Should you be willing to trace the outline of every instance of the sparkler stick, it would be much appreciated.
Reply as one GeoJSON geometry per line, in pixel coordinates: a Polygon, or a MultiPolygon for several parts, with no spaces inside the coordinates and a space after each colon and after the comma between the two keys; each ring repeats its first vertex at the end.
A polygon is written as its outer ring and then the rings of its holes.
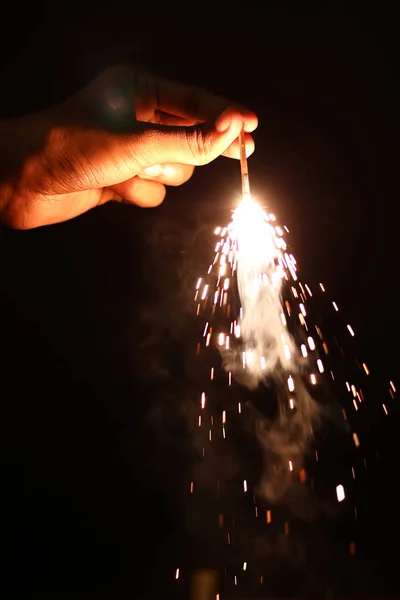
{"type": "Polygon", "coordinates": [[[240,164],[241,170],[242,192],[243,196],[245,197],[250,195],[249,177],[248,170],[248,164],[246,155],[245,142],[244,130],[242,129],[239,137],[240,151],[240,164]]]}

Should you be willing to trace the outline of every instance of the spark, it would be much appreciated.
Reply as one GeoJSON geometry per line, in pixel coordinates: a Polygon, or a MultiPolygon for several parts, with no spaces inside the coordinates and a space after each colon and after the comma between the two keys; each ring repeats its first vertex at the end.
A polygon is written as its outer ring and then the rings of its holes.
{"type": "Polygon", "coordinates": [[[291,353],[290,350],[289,345],[285,344],[284,347],[284,353],[286,360],[290,361],[291,357],[291,353]]]}
{"type": "Polygon", "coordinates": [[[342,486],[341,484],[336,487],[336,493],[338,502],[342,502],[345,498],[345,491],[343,485],[342,486]]]}
{"type": "Polygon", "coordinates": [[[284,531],[285,535],[289,535],[289,523],[285,522],[284,525],[284,531]]]}
{"type": "Polygon", "coordinates": [[[355,335],[353,328],[352,329],[351,324],[350,326],[348,323],[347,328],[350,333],[353,338],[355,335]]]}
{"type": "MultiPolygon", "coordinates": [[[[206,363],[206,379],[224,381],[219,376],[213,353],[216,347],[222,356],[227,376],[224,385],[232,386],[233,404],[225,404],[224,411],[218,400],[214,406],[214,393],[203,392],[197,414],[199,427],[204,426],[198,433],[203,435],[203,457],[206,437],[214,445],[231,433],[226,428],[227,412],[231,410],[233,424],[242,410],[242,405],[234,395],[237,385],[244,385],[250,389],[257,388],[259,383],[273,379],[273,384],[279,386],[279,402],[290,431],[290,420],[310,418],[309,437],[313,430],[310,415],[313,411],[313,400],[309,393],[312,386],[334,376],[330,368],[336,351],[328,328],[323,327],[326,338],[319,327],[312,322],[312,289],[300,281],[297,262],[284,238],[289,229],[277,225],[276,217],[263,209],[249,194],[245,194],[233,214],[232,220],[226,228],[215,228],[214,257],[207,276],[196,281],[195,299],[197,314],[204,314],[201,354],[205,346],[211,346],[209,356],[215,368],[206,363]],[[211,326],[216,315],[222,316],[217,330],[211,326]],[[214,420],[207,410],[213,409],[218,434],[213,436],[214,420]],[[240,309],[235,300],[239,291],[240,309]]],[[[302,467],[304,456],[299,456],[297,449],[290,454],[274,460],[273,468],[277,473],[285,471],[287,479],[314,487],[313,475],[302,467]],[[288,472],[297,474],[294,478],[288,472]]],[[[362,415],[364,396],[355,378],[354,382],[340,382],[342,393],[346,388],[351,396],[345,396],[352,409],[362,415]]],[[[249,557],[244,554],[234,577],[235,585],[241,584],[240,569],[247,572],[249,564],[242,559],[249,557]]],[[[249,493],[248,474],[244,473],[237,484],[239,492],[249,493]]],[[[342,484],[336,485],[336,501],[343,502],[349,492],[342,484]]],[[[347,404],[348,422],[346,411],[342,408],[342,415],[349,429],[354,414],[347,404]]],[[[323,453],[320,458],[315,449],[316,468],[327,468],[323,453]]],[[[327,305],[331,315],[339,310],[338,303],[330,301],[327,305]]],[[[236,543],[236,536],[224,531],[228,544],[236,543]]],[[[350,434],[357,449],[360,445],[358,434],[354,431],[350,434]]],[[[396,388],[391,380],[386,390],[393,398],[396,388]]],[[[369,376],[370,372],[366,364],[360,361],[357,366],[369,376]]],[[[266,524],[272,523],[271,510],[265,510],[266,524]]],[[[344,321],[342,331],[345,326],[353,338],[355,334],[353,328],[344,321]]],[[[258,518],[259,508],[254,500],[254,515],[258,518]]],[[[289,523],[284,523],[284,533],[289,536],[289,523]]],[[[388,415],[387,404],[381,402],[382,410],[388,415]]],[[[319,283],[320,291],[326,292],[325,284],[319,283]]],[[[190,494],[194,493],[194,482],[190,482],[190,494]]],[[[352,478],[355,479],[355,469],[351,467],[352,478]]],[[[337,339],[333,338],[344,357],[337,339]]],[[[225,528],[227,521],[218,526],[225,528]]],[[[196,479],[196,496],[199,485],[196,479]]],[[[200,354],[200,344],[195,351],[200,354]]]]}

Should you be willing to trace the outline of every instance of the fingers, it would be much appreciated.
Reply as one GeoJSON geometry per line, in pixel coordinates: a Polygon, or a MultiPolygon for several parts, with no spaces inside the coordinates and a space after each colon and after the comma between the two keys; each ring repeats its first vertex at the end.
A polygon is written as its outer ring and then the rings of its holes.
{"type": "Polygon", "coordinates": [[[173,122],[173,117],[178,117],[186,121],[186,124],[194,124],[216,119],[219,114],[229,107],[235,108],[242,116],[245,131],[250,133],[256,129],[258,124],[257,116],[251,111],[243,107],[236,105],[224,98],[209,92],[199,87],[180,83],[146,73],[138,74],[135,85],[137,98],[135,102],[136,114],[137,119],[148,122],[158,122],[171,125],[180,123],[173,122]],[[164,120],[159,120],[161,113],[164,120]]]}
{"type": "MultiPolygon", "coordinates": [[[[238,158],[238,149],[235,143],[243,127],[243,116],[234,109],[230,108],[220,114],[215,122],[189,127],[174,127],[134,123],[128,132],[112,134],[105,130],[86,131],[84,136],[80,130],[68,132],[68,136],[60,134],[57,140],[57,149],[56,156],[63,155],[70,158],[72,168],[66,177],[50,181],[51,193],[61,193],[115,186],[130,180],[135,187],[141,185],[133,178],[143,173],[144,169],[158,165],[176,165],[172,169],[165,169],[159,176],[146,172],[143,177],[151,178],[154,184],[178,185],[190,177],[193,167],[207,164],[222,154],[238,158]],[[183,164],[187,167],[176,167],[183,164]]],[[[162,192],[153,188],[156,199],[151,198],[144,204],[155,205],[162,201],[165,192],[162,186],[162,192]]],[[[246,134],[248,154],[253,150],[254,143],[250,134],[246,134]]],[[[125,187],[123,193],[132,194],[132,190],[125,187]]]]}
{"type": "Polygon", "coordinates": [[[162,112],[164,111],[154,110],[154,116],[149,122],[157,124],[167,125],[174,126],[188,126],[197,125],[198,121],[189,118],[185,118],[162,112]]]}
{"type": "Polygon", "coordinates": [[[147,168],[140,172],[138,176],[143,179],[157,181],[165,185],[173,186],[177,186],[181,185],[189,180],[193,173],[194,169],[194,165],[178,164],[158,164],[147,168]]]}
{"type": "Polygon", "coordinates": [[[241,114],[234,109],[228,109],[222,113],[211,127],[207,124],[193,127],[176,127],[146,126],[129,135],[121,135],[116,137],[115,152],[119,152],[123,157],[120,169],[120,176],[126,169],[129,173],[129,177],[139,173],[144,169],[157,164],[170,163],[177,163],[196,166],[207,164],[228,150],[233,143],[238,138],[243,126],[243,119],[241,114]]]}
{"type": "Polygon", "coordinates": [[[142,207],[155,207],[162,203],[166,194],[165,185],[176,186],[182,185],[190,178],[194,171],[194,167],[190,165],[174,164],[166,164],[162,165],[155,165],[144,170],[139,175],[119,184],[112,186],[109,190],[108,195],[103,195],[102,199],[102,203],[111,199],[122,199],[133,203],[142,207]]]}
{"type": "MultiPolygon", "coordinates": [[[[226,157],[236,159],[240,159],[240,148],[239,141],[237,138],[227,149],[227,150],[221,154],[226,157]]],[[[255,146],[253,138],[250,134],[246,133],[245,138],[246,156],[248,157],[254,152],[255,146]]]]}
{"type": "Polygon", "coordinates": [[[157,206],[163,202],[166,192],[165,186],[163,184],[156,181],[145,180],[138,177],[134,177],[116,185],[110,186],[113,192],[124,200],[131,202],[139,206],[148,208],[157,206]]]}

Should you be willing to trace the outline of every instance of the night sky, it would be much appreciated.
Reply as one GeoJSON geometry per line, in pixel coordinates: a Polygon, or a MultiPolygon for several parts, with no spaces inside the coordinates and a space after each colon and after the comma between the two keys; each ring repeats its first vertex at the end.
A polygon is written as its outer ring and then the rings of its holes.
{"type": "MultiPolygon", "coordinates": [[[[188,465],[190,444],[176,399],[184,397],[185,366],[192,339],[192,286],[213,253],[208,234],[215,224],[225,224],[240,190],[239,164],[222,158],[196,172],[185,186],[169,190],[164,205],[150,211],[113,202],[64,224],[23,232],[0,229],[0,334],[2,343],[1,394],[2,495],[5,500],[0,534],[5,553],[0,583],[31,591],[139,591],[149,585],[148,563],[167,573],[177,551],[176,539],[184,538],[179,484],[188,465]]],[[[307,282],[323,282],[353,325],[360,354],[380,381],[398,380],[398,341],[400,329],[398,302],[398,145],[395,44],[393,14],[294,16],[247,8],[249,16],[201,13],[196,20],[141,13],[136,7],[112,9],[85,0],[77,11],[43,3],[21,15],[14,9],[19,29],[12,42],[1,39],[2,91],[1,116],[22,114],[59,102],[110,65],[129,60],[181,81],[195,83],[248,106],[259,115],[255,153],[248,162],[253,193],[290,228],[292,248],[307,282]]],[[[400,531],[397,490],[399,463],[398,438],[399,412],[370,432],[381,453],[380,467],[372,471],[366,504],[370,519],[364,551],[378,564],[382,591],[400,591],[396,555],[400,531]]]]}

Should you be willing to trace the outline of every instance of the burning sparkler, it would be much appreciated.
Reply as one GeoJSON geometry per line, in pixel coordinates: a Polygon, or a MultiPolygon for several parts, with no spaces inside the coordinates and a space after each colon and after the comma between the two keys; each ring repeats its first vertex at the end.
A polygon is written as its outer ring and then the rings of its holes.
{"type": "MultiPolygon", "coordinates": [[[[337,348],[333,348],[321,328],[309,320],[309,304],[321,294],[326,295],[326,286],[322,283],[314,288],[300,281],[297,263],[285,239],[289,228],[279,225],[275,216],[265,209],[251,196],[243,133],[240,139],[241,156],[242,197],[228,225],[215,227],[215,254],[205,277],[197,279],[195,295],[196,314],[204,318],[203,341],[196,345],[197,356],[215,346],[222,357],[227,387],[233,386],[233,380],[251,390],[274,381],[279,407],[277,421],[272,428],[258,428],[258,437],[266,454],[272,457],[266,468],[267,475],[260,488],[261,496],[276,505],[294,480],[304,486],[310,482],[304,466],[304,456],[313,438],[314,428],[319,412],[319,406],[313,397],[327,380],[348,394],[348,405],[341,413],[347,424],[351,405],[356,413],[365,403],[364,393],[359,380],[343,382],[332,371],[332,355],[337,351],[344,355],[340,342],[334,337],[337,348]]],[[[209,381],[199,395],[198,431],[204,430],[202,456],[207,457],[207,444],[226,440],[231,410],[240,416],[244,407],[240,398],[233,408],[216,399],[213,385],[222,377],[215,362],[209,370],[209,381]]],[[[332,498],[345,505],[347,500],[346,482],[335,482],[332,489],[332,498]]],[[[264,511],[254,495],[254,513],[256,520],[264,513],[264,526],[271,526],[273,511],[270,507],[264,511]]],[[[232,533],[221,513],[218,527],[226,528],[225,536],[228,546],[232,544],[232,533]]],[[[342,322],[342,337],[353,338],[355,334],[353,326],[342,322]]],[[[252,495],[249,479],[243,477],[239,483],[243,494],[252,495]]],[[[354,451],[359,454],[360,439],[353,427],[352,440],[354,451]]],[[[371,374],[366,362],[359,362],[359,371],[364,378],[371,374]]],[[[331,300],[329,309],[340,318],[339,305],[331,300]]],[[[394,383],[390,381],[389,392],[393,401],[396,390],[394,383]]],[[[190,495],[197,493],[196,481],[190,481],[190,495]]],[[[350,475],[354,479],[359,466],[352,466],[350,475]]],[[[383,414],[388,414],[388,402],[382,404],[383,414]]],[[[290,526],[285,521],[284,533],[289,536],[290,526]]],[[[315,463],[320,464],[320,454],[315,450],[315,463]]],[[[235,573],[232,580],[236,586],[240,575],[235,573]]],[[[352,540],[350,554],[354,554],[354,544],[352,540]]]]}

